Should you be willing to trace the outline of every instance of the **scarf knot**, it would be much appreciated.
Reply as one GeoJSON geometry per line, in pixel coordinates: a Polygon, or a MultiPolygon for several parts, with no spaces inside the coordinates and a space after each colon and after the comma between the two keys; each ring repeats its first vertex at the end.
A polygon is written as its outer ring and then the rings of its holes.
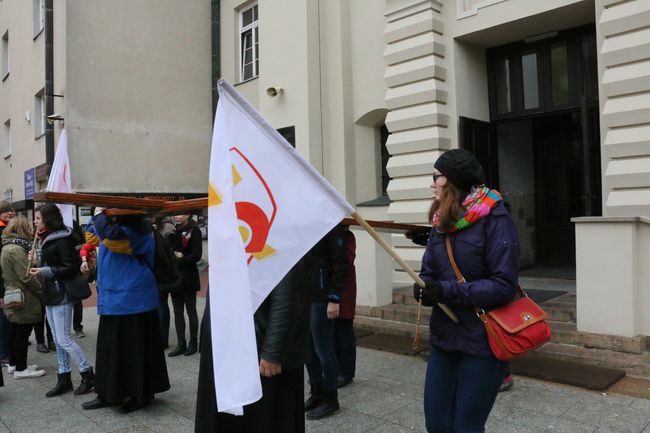
{"type": "Polygon", "coordinates": [[[451,233],[465,229],[471,226],[483,218],[490,214],[491,210],[501,201],[503,200],[501,194],[496,190],[484,186],[473,189],[465,199],[462,204],[464,210],[459,218],[447,232],[451,233]]]}

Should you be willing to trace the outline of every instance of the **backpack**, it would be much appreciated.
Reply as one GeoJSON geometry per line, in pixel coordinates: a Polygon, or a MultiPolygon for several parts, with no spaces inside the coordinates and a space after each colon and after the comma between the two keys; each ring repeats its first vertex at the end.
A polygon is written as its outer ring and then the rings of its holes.
{"type": "Polygon", "coordinates": [[[176,293],[180,288],[182,282],[183,276],[178,266],[176,257],[174,252],[158,230],[153,230],[155,245],[154,267],[152,270],[160,291],[164,293],[176,293]]]}

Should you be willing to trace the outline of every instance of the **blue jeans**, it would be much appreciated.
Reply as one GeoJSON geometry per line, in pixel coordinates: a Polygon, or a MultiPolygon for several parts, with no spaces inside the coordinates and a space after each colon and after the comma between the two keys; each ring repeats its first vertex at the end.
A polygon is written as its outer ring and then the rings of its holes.
{"type": "Polygon", "coordinates": [[[344,378],[351,379],[355,377],[356,357],[356,341],[353,324],[353,319],[337,319],[335,322],[336,348],[337,358],[339,366],[339,375],[344,378]]]}
{"type": "Polygon", "coordinates": [[[334,344],[334,329],[335,321],[327,318],[327,301],[313,301],[311,305],[310,328],[310,355],[306,365],[311,384],[322,383],[324,387],[329,390],[336,390],[338,378],[338,366],[334,344]]]}
{"type": "Polygon", "coordinates": [[[432,347],[430,352],[427,369],[424,393],[424,407],[426,427],[428,433],[483,433],[485,429],[485,423],[492,408],[507,368],[507,363],[500,361],[494,357],[482,358],[456,352],[448,352],[432,347]]]}
{"type": "Polygon", "coordinates": [[[0,308],[0,359],[4,359],[9,357],[9,337],[10,323],[7,319],[4,312],[4,308],[0,308]]]}
{"type": "Polygon", "coordinates": [[[59,374],[71,372],[69,358],[72,357],[78,366],[80,372],[84,372],[91,368],[82,349],[71,337],[71,329],[74,303],[68,303],[66,304],[51,306],[46,306],[47,319],[53,334],[57,349],[58,369],[59,374]]]}

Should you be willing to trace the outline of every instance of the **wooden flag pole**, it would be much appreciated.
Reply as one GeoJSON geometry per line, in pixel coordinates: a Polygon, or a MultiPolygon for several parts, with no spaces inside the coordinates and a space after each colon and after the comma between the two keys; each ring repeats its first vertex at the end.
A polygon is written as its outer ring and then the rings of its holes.
{"type": "MultiPolygon", "coordinates": [[[[367,222],[362,216],[355,211],[351,216],[376,240],[379,244],[400,266],[405,271],[406,271],[421,288],[425,288],[425,283],[419,276],[397,253],[367,222]]],[[[458,323],[458,318],[448,306],[442,303],[437,304],[454,322],[458,323]]]]}
{"type": "Polygon", "coordinates": [[[31,251],[32,251],[32,258],[29,260],[26,272],[26,277],[29,277],[31,268],[34,260],[34,258],[36,255],[37,235],[35,231],[34,236],[34,238],[31,251]]]}

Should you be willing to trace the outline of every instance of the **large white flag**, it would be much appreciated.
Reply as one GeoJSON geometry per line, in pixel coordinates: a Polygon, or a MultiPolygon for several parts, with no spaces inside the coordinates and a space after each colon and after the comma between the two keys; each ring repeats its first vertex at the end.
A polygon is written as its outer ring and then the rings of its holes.
{"type": "Polygon", "coordinates": [[[214,127],[210,165],[209,204],[209,279],[214,376],[218,411],[241,415],[242,406],[256,401],[262,396],[253,319],[253,313],[289,270],[331,229],[354,210],[312,166],[226,82],[222,80],[218,84],[219,100],[214,127]]]}
{"type": "MultiPolygon", "coordinates": [[[[65,129],[63,129],[60,136],[59,143],[57,147],[46,190],[52,192],[72,193],[70,173],[70,166],[67,147],[67,134],[65,129]]],[[[73,225],[74,205],[57,204],[62,213],[64,224],[72,228],[73,225]]]]}

